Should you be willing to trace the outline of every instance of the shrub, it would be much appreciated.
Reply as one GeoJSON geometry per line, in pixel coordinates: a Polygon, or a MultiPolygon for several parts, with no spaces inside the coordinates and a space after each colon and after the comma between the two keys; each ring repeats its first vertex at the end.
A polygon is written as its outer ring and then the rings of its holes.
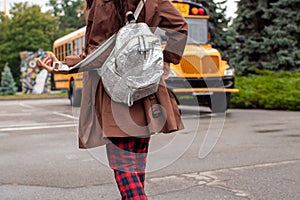
{"type": "Polygon", "coordinates": [[[236,80],[236,88],[240,88],[240,92],[232,94],[231,107],[238,108],[256,108],[269,109],[292,110],[300,110],[300,73],[284,72],[274,73],[266,72],[262,72],[263,75],[243,76],[237,76],[235,80],[236,80]]]}

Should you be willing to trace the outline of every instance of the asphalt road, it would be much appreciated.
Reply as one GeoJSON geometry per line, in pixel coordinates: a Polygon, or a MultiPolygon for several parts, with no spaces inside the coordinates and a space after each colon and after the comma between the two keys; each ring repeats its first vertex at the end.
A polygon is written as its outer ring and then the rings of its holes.
{"type": "MultiPolygon", "coordinates": [[[[151,142],[147,168],[146,191],[151,200],[183,200],[248,199],[274,200],[285,199],[300,199],[300,112],[253,110],[229,110],[226,115],[213,115],[205,108],[198,109],[193,107],[183,109],[183,118],[185,129],[175,134],[153,136],[151,142]]],[[[80,151],[77,147],[77,131],[78,109],[72,109],[67,99],[50,99],[46,100],[0,101],[0,199],[19,199],[26,200],[39,199],[43,200],[72,199],[100,199],[111,200],[120,199],[117,188],[114,182],[112,170],[108,169],[104,147],[80,151]]]]}

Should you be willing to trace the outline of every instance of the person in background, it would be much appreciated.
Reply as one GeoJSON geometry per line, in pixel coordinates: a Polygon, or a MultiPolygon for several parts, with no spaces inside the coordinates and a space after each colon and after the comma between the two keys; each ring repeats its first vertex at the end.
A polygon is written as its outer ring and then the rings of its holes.
{"type": "MultiPolygon", "coordinates": [[[[133,106],[129,107],[125,105],[113,102],[104,89],[101,79],[95,71],[90,71],[84,72],[80,117],[79,122],[79,148],[91,148],[106,145],[107,155],[110,167],[113,169],[118,188],[123,200],[143,200],[147,199],[144,188],[145,184],[145,174],[146,160],[150,138],[153,133],[168,133],[177,131],[183,128],[177,103],[175,98],[166,86],[164,81],[168,76],[170,69],[170,63],[178,64],[180,62],[185,45],[187,37],[188,26],[184,18],[178,10],[172,4],[169,0],[147,0],[136,22],[146,22],[149,27],[158,27],[166,31],[166,35],[168,39],[163,52],[164,58],[164,74],[160,84],[156,93],[135,102],[133,106]],[[159,105],[161,109],[155,109],[155,105],[159,105]]],[[[74,65],[79,62],[87,56],[98,46],[125,25],[126,11],[134,11],[139,3],[139,0],[86,0],[86,9],[88,13],[85,40],[85,54],[77,57],[67,57],[65,62],[69,65],[74,65]]],[[[53,72],[53,69],[41,61],[38,63],[50,72],[53,72]]]]}

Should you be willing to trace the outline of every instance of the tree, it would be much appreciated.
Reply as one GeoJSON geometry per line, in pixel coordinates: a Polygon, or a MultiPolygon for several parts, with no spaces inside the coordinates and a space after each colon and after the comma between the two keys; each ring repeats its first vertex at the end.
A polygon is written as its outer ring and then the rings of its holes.
{"type": "Polygon", "coordinates": [[[232,54],[234,62],[239,66],[238,71],[241,74],[253,73],[252,68],[267,69],[275,71],[282,70],[300,70],[300,66],[299,59],[300,59],[299,40],[300,36],[299,11],[300,1],[280,0],[240,0],[238,4],[238,16],[234,21],[235,30],[240,34],[246,36],[246,41],[232,54]]]}
{"type": "Polygon", "coordinates": [[[49,0],[49,5],[53,7],[52,11],[53,15],[58,18],[59,24],[59,30],[61,31],[78,29],[85,25],[84,6],[84,0],[58,0],[60,1],[53,0],[49,0]]]}
{"type": "Polygon", "coordinates": [[[237,47],[231,54],[231,61],[236,67],[237,73],[239,74],[248,73],[246,72],[249,68],[249,66],[253,66],[255,61],[257,60],[257,56],[260,55],[256,48],[258,48],[256,44],[260,37],[260,33],[262,29],[260,24],[261,9],[258,9],[258,1],[252,0],[240,0],[238,3],[237,16],[233,22],[233,26],[236,32],[241,35],[245,36],[248,39],[240,45],[236,45],[237,47]]]}
{"type": "Polygon", "coordinates": [[[39,49],[47,50],[51,50],[53,41],[56,37],[57,31],[57,22],[56,18],[52,16],[50,12],[42,13],[40,7],[35,5],[30,7],[25,3],[19,3],[13,5],[12,9],[10,10],[11,18],[6,18],[4,21],[0,22],[1,31],[0,36],[0,66],[4,66],[6,62],[11,68],[14,77],[17,82],[17,86],[21,85],[19,80],[20,74],[20,60],[19,53],[22,51],[31,51],[35,52],[39,49]]]}
{"type": "Polygon", "coordinates": [[[14,95],[16,93],[17,89],[16,84],[12,75],[10,68],[9,69],[8,64],[6,64],[2,73],[1,79],[0,92],[1,95],[14,95]]]}
{"type": "Polygon", "coordinates": [[[300,71],[300,13],[299,15],[300,7],[300,1],[280,0],[276,2],[272,2],[268,5],[271,9],[266,10],[264,15],[262,17],[265,19],[273,18],[272,23],[266,25],[264,30],[266,34],[266,38],[264,42],[265,49],[271,50],[265,56],[266,62],[262,62],[263,67],[272,69],[277,70],[286,70],[291,71],[296,70],[300,71]]]}
{"type": "MultiPolygon", "coordinates": [[[[8,32],[8,19],[4,14],[2,11],[0,14],[0,31],[1,29],[0,34],[0,46],[3,42],[4,43],[6,36],[5,38],[6,34],[7,30],[8,32]]],[[[0,63],[0,74],[3,69],[5,65],[5,62],[1,63],[1,60],[0,63]]],[[[2,52],[0,50],[0,58],[2,52]]]]}

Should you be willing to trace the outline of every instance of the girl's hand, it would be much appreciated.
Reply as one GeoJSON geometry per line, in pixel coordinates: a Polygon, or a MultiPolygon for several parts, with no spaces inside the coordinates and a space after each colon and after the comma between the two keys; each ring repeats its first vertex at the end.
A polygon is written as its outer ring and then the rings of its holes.
{"type": "Polygon", "coordinates": [[[39,66],[44,69],[46,69],[49,73],[53,73],[54,71],[54,69],[50,66],[49,66],[46,64],[39,58],[37,62],[38,66],[39,66]]]}
{"type": "Polygon", "coordinates": [[[50,62],[49,61],[50,58],[52,61],[51,63],[56,62],[58,62],[58,60],[54,53],[52,52],[48,52],[47,55],[47,57],[46,57],[42,60],[39,58],[37,63],[38,65],[39,66],[44,69],[45,69],[50,73],[54,73],[55,71],[52,66],[49,66],[50,62]]]}
{"type": "Polygon", "coordinates": [[[50,55],[53,61],[54,62],[58,62],[59,61],[53,52],[50,52],[50,55]]]}

